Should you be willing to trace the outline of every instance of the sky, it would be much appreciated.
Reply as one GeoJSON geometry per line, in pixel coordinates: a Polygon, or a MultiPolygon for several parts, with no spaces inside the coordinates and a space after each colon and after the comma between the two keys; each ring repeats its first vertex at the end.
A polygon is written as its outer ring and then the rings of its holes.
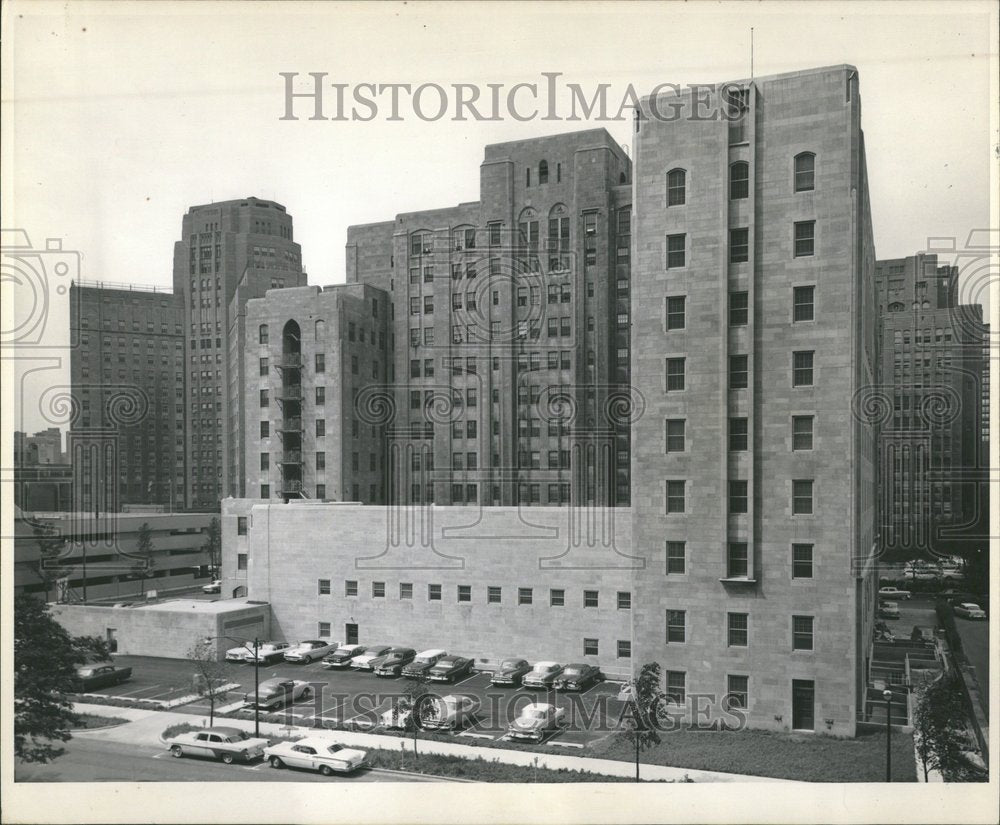
{"type": "MultiPolygon", "coordinates": [[[[543,72],[560,72],[560,110],[568,110],[566,84],[577,83],[589,94],[604,82],[614,111],[629,83],[642,95],[660,83],[710,83],[750,76],[750,27],[754,28],[754,74],[758,76],[846,62],[859,69],[876,251],[879,258],[905,256],[927,248],[929,237],[955,238],[962,249],[970,232],[990,225],[991,100],[995,99],[996,22],[985,3],[509,3],[470,5],[446,3],[60,3],[14,0],[4,6],[3,79],[3,228],[23,229],[37,249],[53,237],[78,256],[80,278],[170,287],[173,243],[179,238],[183,213],[192,205],[253,195],[282,202],[292,216],[311,284],[343,282],[346,226],[389,219],[400,212],[446,206],[478,199],[479,168],[485,144],[602,125],[625,146],[631,138],[630,116],[608,123],[526,121],[422,120],[404,105],[402,121],[389,121],[386,101],[372,121],[308,121],[308,105],[295,104],[300,120],[286,121],[283,72],[326,72],[328,84],[399,83],[478,84],[544,83],[543,72]]],[[[30,353],[53,357],[53,364],[16,384],[21,399],[16,430],[49,426],[36,400],[51,384],[68,383],[67,299],[52,292],[43,339],[30,353]]],[[[21,290],[4,312],[27,312],[31,301],[21,290]]]]}

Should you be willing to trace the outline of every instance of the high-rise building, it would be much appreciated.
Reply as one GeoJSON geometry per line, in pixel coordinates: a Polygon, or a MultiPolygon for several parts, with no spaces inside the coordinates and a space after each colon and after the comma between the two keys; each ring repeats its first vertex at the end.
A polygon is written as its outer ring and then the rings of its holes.
{"type": "Polygon", "coordinates": [[[63,464],[66,457],[62,447],[62,431],[56,427],[51,427],[31,435],[18,431],[14,431],[14,460],[15,466],[25,466],[63,464]]]}
{"type": "Polygon", "coordinates": [[[377,285],[392,300],[390,382],[394,416],[386,424],[393,444],[390,501],[494,505],[627,504],[629,496],[629,323],[631,223],[631,161],[605,130],[598,129],[487,146],[480,170],[480,200],[450,208],[400,214],[391,221],[348,228],[347,282],[377,285]]]}
{"type": "Polygon", "coordinates": [[[859,402],[877,377],[875,266],[857,71],[848,65],[739,81],[645,99],[636,126],[632,346],[632,380],[644,393],[645,411],[633,427],[632,546],[646,561],[634,574],[633,661],[663,663],[668,702],[690,714],[692,695],[715,697],[714,709],[747,708],[756,726],[853,734],[856,719],[864,718],[866,678],[876,595],[875,427],[859,402]]]}
{"type": "Polygon", "coordinates": [[[386,502],[386,435],[378,407],[378,390],[387,386],[388,336],[390,306],[386,292],[365,283],[320,287],[312,286],[271,290],[263,298],[249,300],[245,306],[245,343],[242,355],[248,378],[243,386],[245,415],[245,497],[284,500],[306,498],[380,504],[386,502]]]}
{"type": "Polygon", "coordinates": [[[988,428],[983,398],[988,398],[988,385],[983,382],[988,362],[984,356],[986,333],[980,305],[958,305],[958,268],[938,265],[936,254],[919,254],[905,258],[877,261],[876,280],[881,321],[881,403],[885,414],[880,433],[879,447],[882,544],[886,550],[917,554],[931,551],[942,553],[961,551],[965,543],[987,538],[980,494],[986,483],[987,453],[983,434],[988,428]]]}
{"type": "Polygon", "coordinates": [[[263,294],[266,289],[305,285],[300,246],[293,240],[293,221],[281,204],[253,197],[191,207],[183,218],[182,238],[174,244],[174,292],[182,298],[185,314],[185,380],[186,500],[191,509],[218,509],[220,499],[234,490],[228,474],[240,472],[235,454],[241,441],[238,426],[243,383],[238,358],[231,375],[230,343],[231,325],[237,325],[245,300],[263,294]]]}
{"type": "Polygon", "coordinates": [[[123,284],[74,282],[71,286],[71,324],[73,338],[80,343],[71,351],[71,382],[74,410],[67,445],[68,458],[73,467],[73,503],[62,505],[77,512],[98,513],[118,512],[123,504],[158,504],[183,506],[186,473],[184,454],[184,333],[185,313],[181,297],[168,291],[123,284]]]}

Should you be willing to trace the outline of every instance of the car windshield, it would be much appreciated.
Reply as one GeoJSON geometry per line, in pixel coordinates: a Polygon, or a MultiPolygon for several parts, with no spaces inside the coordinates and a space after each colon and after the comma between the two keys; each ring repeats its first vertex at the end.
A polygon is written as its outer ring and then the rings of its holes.
{"type": "Polygon", "coordinates": [[[501,668],[508,669],[514,669],[522,666],[522,661],[515,659],[510,659],[502,661],[501,668]]]}
{"type": "Polygon", "coordinates": [[[83,668],[78,671],[80,676],[88,676],[93,675],[94,669],[90,668],[83,668]]]}
{"type": "Polygon", "coordinates": [[[328,752],[335,753],[343,749],[342,745],[335,743],[327,748],[328,752]]]}
{"type": "Polygon", "coordinates": [[[528,718],[535,719],[544,719],[546,715],[546,711],[542,709],[534,708],[525,711],[524,716],[528,718]]]}
{"type": "Polygon", "coordinates": [[[354,653],[354,651],[348,648],[339,648],[336,650],[336,654],[341,655],[346,655],[354,653]]]}
{"type": "Polygon", "coordinates": [[[581,668],[572,667],[568,667],[564,669],[562,676],[573,676],[578,675],[582,672],[581,668]]]}

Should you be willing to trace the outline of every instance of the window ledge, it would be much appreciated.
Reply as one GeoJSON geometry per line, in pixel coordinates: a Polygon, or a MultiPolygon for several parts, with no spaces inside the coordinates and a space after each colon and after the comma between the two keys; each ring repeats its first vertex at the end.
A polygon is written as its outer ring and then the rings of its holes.
{"type": "Polygon", "coordinates": [[[757,582],[756,578],[744,577],[724,577],[719,579],[719,581],[725,584],[756,584],[757,582]]]}

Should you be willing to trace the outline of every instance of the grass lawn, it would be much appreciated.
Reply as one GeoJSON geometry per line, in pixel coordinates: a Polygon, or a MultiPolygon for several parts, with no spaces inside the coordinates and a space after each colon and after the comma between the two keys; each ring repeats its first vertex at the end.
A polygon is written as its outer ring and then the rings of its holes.
{"type": "Polygon", "coordinates": [[[77,714],[77,722],[74,728],[76,730],[88,730],[114,726],[125,723],[128,721],[122,718],[85,714],[77,714]]]}
{"type": "MultiPolygon", "coordinates": [[[[661,744],[641,752],[640,759],[644,763],[818,782],[883,782],[885,778],[885,736],[883,732],[859,734],[855,739],[749,730],[739,731],[702,731],[684,729],[661,734],[661,744]]],[[[893,730],[892,739],[892,777],[894,782],[917,782],[912,735],[893,730]]],[[[622,736],[609,736],[588,748],[588,756],[634,761],[634,745],[622,736]]]]}

